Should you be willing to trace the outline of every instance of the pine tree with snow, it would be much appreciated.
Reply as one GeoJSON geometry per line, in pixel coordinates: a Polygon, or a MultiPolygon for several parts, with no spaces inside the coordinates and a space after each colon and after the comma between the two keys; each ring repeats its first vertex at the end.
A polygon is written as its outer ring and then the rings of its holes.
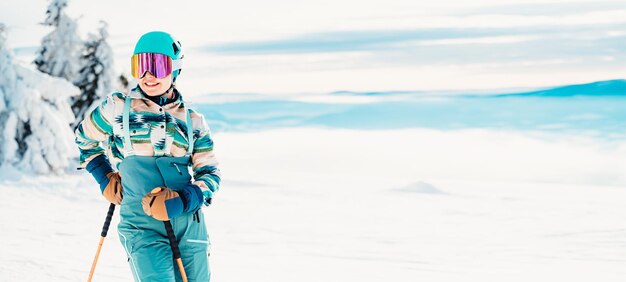
{"type": "Polygon", "coordinates": [[[101,25],[98,35],[90,34],[88,39],[85,43],[82,56],[82,65],[77,78],[73,84],[81,89],[81,95],[76,97],[71,98],[72,109],[76,119],[72,125],[73,130],[84,117],[85,113],[98,104],[101,98],[103,98],[111,92],[114,76],[113,56],[111,48],[107,42],[108,34],[106,22],[101,21],[101,25]]]}
{"type": "MultiPolygon", "coordinates": [[[[10,94],[8,91],[15,88],[16,81],[14,73],[10,66],[6,62],[12,61],[11,54],[6,46],[5,32],[5,28],[4,24],[0,23],[0,78],[3,78],[0,81],[0,122],[6,113],[8,100],[6,100],[10,94]]],[[[7,128],[3,127],[3,131],[7,128]]],[[[0,149],[0,154],[2,151],[0,149]]]]}
{"type": "Polygon", "coordinates": [[[74,136],[72,131],[67,125],[75,119],[67,98],[80,93],[78,89],[66,80],[49,76],[15,61],[13,55],[7,46],[4,31],[4,27],[0,24],[0,166],[10,166],[29,173],[61,173],[70,165],[70,160],[77,155],[73,142],[74,136]]]}
{"type": "Polygon", "coordinates": [[[41,24],[53,27],[55,29],[42,39],[42,44],[38,52],[38,55],[34,62],[38,70],[56,77],[62,77],[69,81],[74,81],[79,70],[80,58],[80,49],[82,45],[82,41],[78,35],[77,30],[77,23],[67,15],[64,10],[67,6],[68,0],[51,0],[46,13],[46,20],[41,24]]]}
{"type": "Polygon", "coordinates": [[[130,91],[130,86],[133,85],[133,86],[137,84],[131,84],[131,78],[127,75],[123,73],[121,73],[117,78],[116,83],[117,81],[115,88],[117,89],[121,89],[122,92],[127,93],[130,91]]]}

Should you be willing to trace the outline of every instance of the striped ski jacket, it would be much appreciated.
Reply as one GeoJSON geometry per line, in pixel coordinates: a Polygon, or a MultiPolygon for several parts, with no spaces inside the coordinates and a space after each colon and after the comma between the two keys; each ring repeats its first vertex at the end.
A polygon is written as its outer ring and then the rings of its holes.
{"type": "MultiPolygon", "coordinates": [[[[208,125],[201,114],[185,106],[182,95],[178,94],[178,99],[164,106],[160,106],[147,98],[138,90],[134,89],[128,94],[132,99],[129,117],[130,138],[135,155],[140,156],[170,156],[177,157],[186,155],[189,142],[187,135],[186,116],[186,111],[190,111],[190,116],[193,126],[194,146],[191,158],[193,171],[194,184],[201,188],[206,198],[212,198],[213,193],[219,189],[220,181],[220,173],[213,149],[213,142],[208,125]]],[[[124,146],[124,133],[122,129],[122,117],[126,95],[117,92],[109,95],[100,105],[89,112],[75,130],[76,142],[80,151],[80,162],[82,167],[86,167],[89,162],[96,157],[103,154],[107,155],[116,169],[124,158],[126,150],[124,146]]]]}

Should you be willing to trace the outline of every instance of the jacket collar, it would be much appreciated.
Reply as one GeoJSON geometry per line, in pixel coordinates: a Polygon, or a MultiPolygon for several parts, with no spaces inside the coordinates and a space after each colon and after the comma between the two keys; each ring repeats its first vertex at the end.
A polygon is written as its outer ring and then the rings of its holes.
{"type": "MultiPolygon", "coordinates": [[[[131,89],[131,90],[128,95],[129,97],[137,99],[140,99],[152,102],[149,98],[148,99],[138,85],[135,88],[131,89]]],[[[164,106],[172,107],[170,106],[177,105],[184,106],[184,102],[182,94],[181,94],[176,88],[172,89],[178,93],[177,97],[178,96],[176,100],[164,106]]]]}

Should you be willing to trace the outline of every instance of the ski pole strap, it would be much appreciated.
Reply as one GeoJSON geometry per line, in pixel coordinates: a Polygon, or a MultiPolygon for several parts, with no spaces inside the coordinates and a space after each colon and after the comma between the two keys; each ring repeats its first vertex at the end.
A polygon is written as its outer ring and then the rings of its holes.
{"type": "Polygon", "coordinates": [[[188,109],[186,109],[186,117],[187,129],[188,141],[189,145],[188,146],[187,155],[190,156],[193,154],[194,145],[193,132],[193,125],[192,121],[190,117],[190,110],[188,109]]]}
{"type": "Polygon", "coordinates": [[[129,96],[126,96],[123,114],[123,124],[124,138],[125,156],[135,155],[134,154],[130,137],[129,118],[130,108],[132,100],[129,96]]]}
{"type": "Polygon", "coordinates": [[[171,223],[168,219],[168,221],[164,221],[164,223],[172,251],[173,253],[174,259],[178,259],[182,257],[181,256],[178,244],[174,233],[172,227],[171,223]]]}
{"type": "Polygon", "coordinates": [[[115,208],[115,204],[111,203],[109,207],[108,211],[103,228],[101,233],[101,237],[106,237],[112,218],[115,208]]]}

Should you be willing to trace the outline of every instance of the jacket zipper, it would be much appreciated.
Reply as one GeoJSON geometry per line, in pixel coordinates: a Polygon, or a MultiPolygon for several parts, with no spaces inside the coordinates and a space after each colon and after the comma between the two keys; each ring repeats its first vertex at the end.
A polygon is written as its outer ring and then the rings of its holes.
{"type": "Polygon", "coordinates": [[[172,162],[171,161],[171,165],[174,166],[180,175],[184,175],[183,174],[179,167],[178,166],[179,164],[172,162]]]}

